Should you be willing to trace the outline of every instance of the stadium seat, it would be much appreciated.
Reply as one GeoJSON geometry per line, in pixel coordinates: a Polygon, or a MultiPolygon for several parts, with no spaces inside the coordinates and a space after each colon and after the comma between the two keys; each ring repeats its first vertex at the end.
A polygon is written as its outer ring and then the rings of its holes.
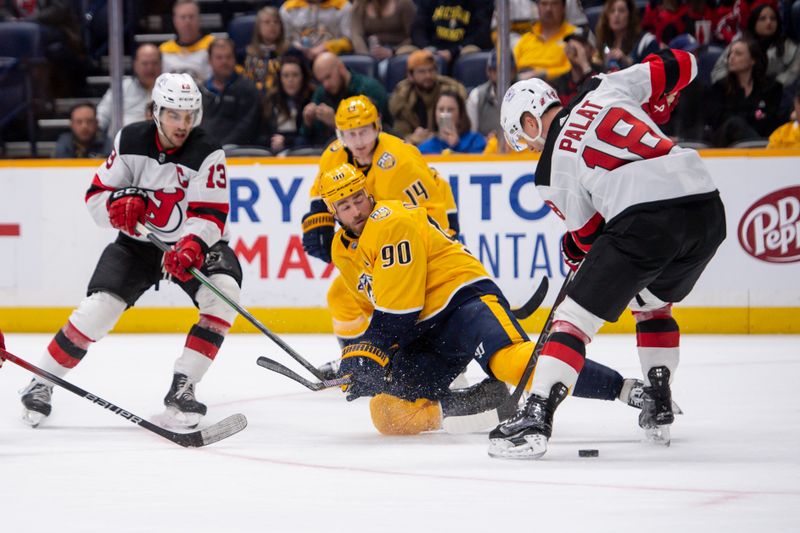
{"type": "MultiPolygon", "coordinates": [[[[387,93],[391,93],[397,84],[408,76],[406,67],[408,55],[400,55],[390,58],[384,83],[387,93]]],[[[440,75],[446,70],[446,62],[440,56],[436,55],[437,69],[440,75]]]]}
{"type": "Polygon", "coordinates": [[[593,32],[595,31],[597,23],[599,19],[603,9],[603,5],[599,5],[597,6],[589,7],[584,10],[587,17],[589,29],[593,32]]]}
{"type": "Polygon", "coordinates": [[[340,58],[346,67],[352,71],[372,78],[376,78],[376,64],[374,58],[368,55],[341,55],[340,58]]]}
{"type": "Polygon", "coordinates": [[[22,113],[26,113],[27,131],[32,155],[36,156],[36,127],[32,94],[31,67],[43,61],[43,51],[39,25],[31,22],[1,22],[0,27],[0,95],[0,136],[7,125],[22,113]]]}
{"type": "Polygon", "coordinates": [[[698,54],[697,59],[698,69],[697,82],[705,87],[709,87],[711,84],[711,72],[716,62],[722,53],[724,49],[717,46],[710,46],[698,54]]]}
{"type": "Polygon", "coordinates": [[[256,19],[256,15],[244,15],[234,18],[230,23],[228,29],[228,35],[233,40],[235,47],[235,54],[238,63],[242,63],[246,55],[246,47],[250,44],[256,19]]]}
{"type": "Polygon", "coordinates": [[[493,52],[479,52],[461,56],[457,59],[453,67],[453,77],[464,85],[468,91],[477,86],[487,81],[486,68],[490,56],[493,52]]]}

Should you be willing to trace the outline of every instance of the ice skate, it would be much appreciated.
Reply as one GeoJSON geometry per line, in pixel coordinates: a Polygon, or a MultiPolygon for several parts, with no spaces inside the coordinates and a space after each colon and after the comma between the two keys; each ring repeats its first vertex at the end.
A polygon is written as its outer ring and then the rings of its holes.
{"type": "Polygon", "coordinates": [[[642,400],[643,398],[642,411],[639,417],[639,424],[645,431],[647,441],[657,444],[670,446],[670,426],[674,420],[674,414],[672,408],[671,392],[669,384],[670,371],[665,367],[661,366],[652,368],[647,372],[651,385],[643,388],[642,400]]]}
{"type": "Polygon", "coordinates": [[[43,420],[50,415],[52,407],[51,402],[53,386],[39,381],[34,378],[20,393],[23,406],[22,418],[24,422],[32,427],[38,427],[43,420]]]}
{"type": "MultiPolygon", "coordinates": [[[[643,397],[644,391],[644,382],[641,380],[633,378],[625,378],[618,399],[630,406],[641,410],[644,401],[643,397]]],[[[672,406],[673,414],[678,415],[685,414],[673,399],[672,406]]]]}
{"type": "Polygon", "coordinates": [[[194,389],[194,382],[185,375],[178,373],[174,373],[171,388],[164,399],[164,403],[167,408],[165,416],[165,423],[175,427],[191,429],[195,428],[207,411],[206,405],[196,400],[194,389]]]}
{"type": "Polygon", "coordinates": [[[489,435],[490,443],[488,452],[491,457],[510,459],[538,459],[546,453],[548,441],[552,433],[553,414],[556,408],[566,396],[568,391],[567,387],[559,382],[552,386],[548,399],[532,393],[524,405],[511,418],[497,426],[489,435]]]}

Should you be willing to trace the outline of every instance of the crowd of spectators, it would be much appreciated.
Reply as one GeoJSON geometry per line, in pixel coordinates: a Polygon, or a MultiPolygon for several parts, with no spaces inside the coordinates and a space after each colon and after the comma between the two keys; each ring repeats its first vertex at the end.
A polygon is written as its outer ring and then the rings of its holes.
{"type": "MultiPolygon", "coordinates": [[[[152,83],[161,72],[190,72],[204,93],[203,126],[223,144],[257,148],[277,154],[298,150],[320,150],[335,137],[334,117],[339,101],[354,95],[367,95],[380,110],[383,128],[418,146],[425,153],[493,153],[500,143],[496,43],[497,14],[492,0],[298,0],[274,1],[256,11],[251,40],[239,50],[233,40],[201,31],[201,5],[193,0],[177,0],[171,5],[175,38],[158,45],[142,44],[132,51],[132,75],[123,79],[123,125],[148,118],[152,83]],[[488,50],[484,82],[468,86],[457,76],[459,59],[488,50]],[[355,53],[372,59],[372,72],[349,67],[345,57],[355,53]],[[388,82],[398,59],[404,61],[403,79],[388,82]]],[[[663,131],[679,140],[724,147],[747,141],[779,147],[800,146],[797,111],[800,70],[800,0],[607,0],[602,3],[573,0],[510,0],[512,79],[542,78],[553,85],[565,105],[592,76],[627,68],[658,49],[669,46],[702,54],[716,47],[718,60],[702,67],[710,70],[682,94],[678,103],[664,119],[663,131]],[[587,5],[594,15],[590,26],[587,5]]],[[[2,20],[31,20],[40,24],[55,95],[80,97],[87,69],[76,66],[87,54],[69,1],[33,2],[7,2],[0,10],[2,20]]],[[[97,105],[78,104],[70,112],[70,131],[59,138],[56,156],[90,157],[102,152],[112,136],[110,88],[97,105]]]]}

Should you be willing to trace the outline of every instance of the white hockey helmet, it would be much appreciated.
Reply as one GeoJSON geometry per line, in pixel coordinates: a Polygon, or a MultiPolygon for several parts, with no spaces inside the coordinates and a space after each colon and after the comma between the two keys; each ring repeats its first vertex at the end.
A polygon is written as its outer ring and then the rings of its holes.
{"type": "Polygon", "coordinates": [[[162,73],[156,80],[152,91],[153,107],[153,118],[160,132],[161,131],[160,114],[163,109],[189,110],[193,112],[194,118],[192,128],[196,127],[202,121],[202,95],[191,75],[183,73],[162,73]]]}
{"type": "Polygon", "coordinates": [[[507,143],[519,152],[528,149],[528,145],[523,140],[543,143],[541,117],[550,107],[561,104],[556,91],[548,84],[539,78],[533,78],[515,83],[506,91],[501,108],[501,124],[507,143]],[[523,131],[522,118],[525,113],[530,113],[537,122],[539,134],[534,140],[523,131]]]}

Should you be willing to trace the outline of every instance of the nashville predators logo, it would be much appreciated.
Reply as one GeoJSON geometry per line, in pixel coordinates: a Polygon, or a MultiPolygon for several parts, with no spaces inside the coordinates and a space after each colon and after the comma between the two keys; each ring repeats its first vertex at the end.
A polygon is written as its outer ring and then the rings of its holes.
{"type": "Polygon", "coordinates": [[[375,305],[375,300],[372,285],[372,276],[365,273],[362,273],[359,277],[359,282],[357,287],[358,291],[365,293],[368,299],[372,302],[373,306],[375,305]]]}
{"type": "Polygon", "coordinates": [[[396,159],[392,154],[388,152],[384,152],[379,159],[377,163],[378,167],[384,170],[389,170],[393,168],[396,164],[396,159]]]}
{"type": "Polygon", "coordinates": [[[387,217],[391,214],[391,210],[385,206],[381,206],[372,213],[370,214],[370,218],[374,220],[379,220],[383,219],[387,217]]]}

